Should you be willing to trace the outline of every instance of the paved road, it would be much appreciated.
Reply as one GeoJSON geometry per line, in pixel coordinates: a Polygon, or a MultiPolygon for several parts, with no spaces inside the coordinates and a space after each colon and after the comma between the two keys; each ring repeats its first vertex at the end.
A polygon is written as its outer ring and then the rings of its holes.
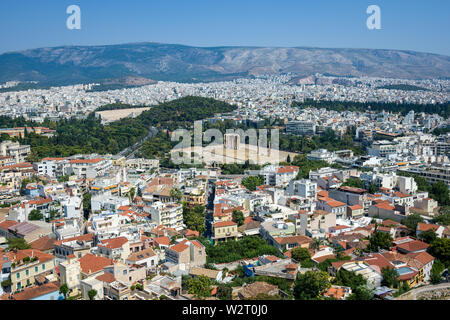
{"type": "Polygon", "coordinates": [[[151,127],[150,129],[149,127],[149,134],[145,137],[133,145],[125,149],[119,153],[118,154],[119,156],[123,156],[131,152],[126,158],[128,159],[132,159],[142,143],[153,136],[154,135],[156,135],[158,131],[155,127],[151,127]]]}

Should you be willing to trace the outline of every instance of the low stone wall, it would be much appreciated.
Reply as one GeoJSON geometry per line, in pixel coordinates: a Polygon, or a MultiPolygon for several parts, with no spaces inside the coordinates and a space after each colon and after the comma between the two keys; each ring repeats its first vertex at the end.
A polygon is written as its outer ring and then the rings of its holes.
{"type": "Polygon", "coordinates": [[[430,286],[414,289],[398,297],[396,300],[450,300],[450,283],[448,284],[442,284],[435,286],[430,286]]]}
{"type": "Polygon", "coordinates": [[[446,288],[446,289],[435,290],[423,292],[416,295],[416,300],[450,300],[450,288],[446,288]]]}

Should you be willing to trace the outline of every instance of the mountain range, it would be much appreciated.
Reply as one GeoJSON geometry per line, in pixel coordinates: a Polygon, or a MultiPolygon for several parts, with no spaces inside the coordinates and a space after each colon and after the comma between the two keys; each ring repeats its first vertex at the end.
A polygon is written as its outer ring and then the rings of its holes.
{"type": "Polygon", "coordinates": [[[17,52],[9,52],[0,55],[0,82],[13,81],[38,81],[42,83],[63,84],[110,81],[115,79],[135,77],[157,80],[165,80],[185,82],[226,80],[241,77],[248,77],[266,74],[275,74],[292,73],[300,77],[304,77],[317,73],[341,76],[362,76],[410,79],[450,78],[450,56],[410,51],[375,49],[316,48],[302,47],[286,48],[276,47],[196,47],[172,44],[150,43],[134,43],[132,44],[96,46],[70,46],[35,49],[17,52]]]}

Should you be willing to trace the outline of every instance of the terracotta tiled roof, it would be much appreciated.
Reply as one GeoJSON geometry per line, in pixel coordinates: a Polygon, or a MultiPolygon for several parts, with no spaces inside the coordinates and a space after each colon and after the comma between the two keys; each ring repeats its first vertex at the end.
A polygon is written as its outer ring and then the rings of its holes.
{"type": "Polygon", "coordinates": [[[279,244],[289,244],[296,243],[300,245],[303,244],[308,243],[312,243],[313,241],[310,237],[299,235],[295,236],[279,237],[274,238],[275,241],[279,244]]]}
{"type": "Polygon", "coordinates": [[[103,240],[102,239],[101,244],[99,244],[99,247],[104,247],[110,249],[114,249],[121,248],[124,244],[128,242],[128,239],[125,237],[116,237],[118,238],[114,238],[103,240]]]}
{"type": "Polygon", "coordinates": [[[99,162],[103,160],[101,159],[75,159],[73,160],[69,160],[70,163],[75,164],[94,164],[99,162]]]}
{"type": "Polygon", "coordinates": [[[389,232],[390,234],[391,230],[391,227],[379,226],[378,225],[377,231],[385,232],[389,232]]]}
{"type": "Polygon", "coordinates": [[[318,196],[328,198],[329,196],[329,192],[327,191],[323,191],[325,190],[318,192],[317,194],[318,196]]]}
{"type": "Polygon", "coordinates": [[[401,198],[411,197],[411,196],[410,194],[406,194],[398,192],[394,192],[394,195],[401,198]]]}
{"type": "Polygon", "coordinates": [[[317,263],[319,263],[323,262],[328,259],[334,259],[337,257],[333,254],[328,254],[330,255],[325,255],[313,258],[310,258],[317,263]]]}
{"type": "Polygon", "coordinates": [[[55,281],[57,282],[51,282],[44,284],[40,286],[34,286],[29,288],[25,288],[22,292],[14,294],[12,297],[13,300],[28,300],[39,297],[52,292],[57,291],[59,292],[59,286],[60,288],[59,282],[55,281]]]}
{"type": "Polygon", "coordinates": [[[187,237],[197,237],[199,236],[199,232],[197,231],[192,230],[188,229],[187,228],[184,234],[187,237]]]}
{"type": "Polygon", "coordinates": [[[405,254],[409,257],[413,258],[418,261],[424,265],[426,265],[436,259],[425,251],[422,252],[416,253],[411,253],[405,254]]]}
{"type": "Polygon", "coordinates": [[[419,222],[417,228],[417,230],[422,231],[426,231],[431,230],[435,231],[441,226],[433,224],[428,224],[419,222]]]}
{"type": "Polygon", "coordinates": [[[421,250],[426,250],[429,246],[428,244],[422,241],[418,240],[413,240],[408,242],[402,243],[397,245],[397,249],[401,249],[404,251],[409,252],[413,252],[421,250]]]}
{"type": "Polygon", "coordinates": [[[130,255],[127,259],[127,260],[135,262],[152,257],[156,255],[154,251],[150,248],[143,250],[134,253],[130,255]]]}
{"type": "Polygon", "coordinates": [[[380,274],[382,269],[387,267],[393,269],[393,267],[389,261],[389,260],[384,257],[383,255],[376,253],[377,254],[372,254],[372,255],[365,258],[364,261],[368,264],[378,272],[379,272],[380,274]]]}
{"type": "Polygon", "coordinates": [[[47,203],[51,203],[52,201],[52,199],[50,198],[38,198],[34,200],[30,200],[28,203],[31,205],[41,205],[47,203]]]}
{"type": "Polygon", "coordinates": [[[112,265],[114,262],[113,260],[91,254],[90,253],[85,255],[77,261],[81,262],[80,263],[81,268],[83,273],[88,274],[96,273],[97,272],[103,269],[104,267],[112,265]]]}
{"type": "Polygon", "coordinates": [[[13,221],[5,220],[0,223],[0,229],[7,230],[12,226],[16,225],[19,223],[15,221],[13,221]]]}
{"type": "Polygon", "coordinates": [[[379,203],[374,206],[380,209],[389,210],[393,210],[396,208],[388,203],[384,202],[381,203],[379,203]]]}
{"type": "Polygon", "coordinates": [[[117,281],[116,280],[113,274],[109,272],[105,272],[105,273],[96,277],[97,280],[107,283],[111,283],[115,281],[117,281]]]}
{"type": "Polygon", "coordinates": [[[333,227],[331,227],[335,230],[341,230],[351,228],[350,226],[344,225],[337,225],[333,227]]]}
{"type": "Polygon", "coordinates": [[[401,225],[400,223],[393,220],[387,219],[388,220],[384,220],[381,224],[388,227],[391,226],[397,226],[401,225]]]}
{"type": "Polygon", "coordinates": [[[344,288],[338,288],[332,287],[328,289],[323,293],[324,296],[329,297],[333,297],[337,299],[341,299],[344,297],[345,293],[344,288]]]}
{"type": "Polygon", "coordinates": [[[271,262],[275,262],[281,259],[277,257],[272,255],[268,255],[270,256],[266,256],[265,259],[271,261],[271,262]]]}
{"type": "Polygon", "coordinates": [[[176,244],[170,247],[170,250],[174,251],[178,253],[180,253],[189,248],[189,246],[184,243],[180,243],[176,244]]]}
{"type": "Polygon", "coordinates": [[[299,170],[299,167],[295,166],[286,166],[278,168],[277,173],[294,173],[294,172],[299,170]]]}
{"type": "Polygon", "coordinates": [[[32,249],[36,249],[42,251],[52,250],[54,247],[54,246],[56,239],[48,236],[44,236],[30,243],[32,249]]]}
{"type": "Polygon", "coordinates": [[[346,206],[346,204],[339,201],[333,200],[325,202],[331,207],[335,208],[336,207],[346,206]]]}
{"type": "Polygon", "coordinates": [[[17,262],[20,260],[23,260],[23,258],[28,257],[38,257],[40,263],[41,262],[45,262],[51,260],[55,258],[53,255],[45,253],[39,250],[33,249],[24,249],[26,250],[22,250],[16,251],[18,252],[14,254],[14,261],[17,262]]]}
{"type": "Polygon", "coordinates": [[[164,237],[160,237],[154,238],[154,240],[157,244],[162,245],[166,245],[166,246],[170,245],[170,239],[166,236],[162,236],[164,237]]]}
{"type": "Polygon", "coordinates": [[[223,227],[234,226],[238,224],[232,221],[223,221],[221,222],[214,223],[214,228],[218,228],[223,227]]]}

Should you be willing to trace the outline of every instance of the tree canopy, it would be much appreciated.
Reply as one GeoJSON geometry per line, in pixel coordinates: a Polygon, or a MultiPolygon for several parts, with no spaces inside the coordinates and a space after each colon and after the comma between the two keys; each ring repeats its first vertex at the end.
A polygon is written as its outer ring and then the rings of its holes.
{"type": "Polygon", "coordinates": [[[257,236],[248,236],[238,240],[229,240],[225,242],[221,242],[214,245],[205,242],[208,263],[226,263],[236,261],[242,259],[252,258],[267,254],[270,255],[280,256],[279,250],[273,246],[268,244],[265,240],[257,236]]]}
{"type": "Polygon", "coordinates": [[[423,222],[424,221],[420,214],[416,214],[418,213],[414,214],[407,216],[408,217],[402,220],[402,224],[415,231],[419,222],[423,222]]]}
{"type": "Polygon", "coordinates": [[[336,101],[324,101],[326,100],[314,101],[309,99],[302,102],[293,102],[292,105],[302,108],[309,108],[311,107],[320,109],[324,108],[328,110],[343,111],[355,111],[364,112],[369,110],[378,112],[382,111],[400,113],[405,115],[412,110],[418,113],[424,112],[430,114],[438,114],[446,118],[450,117],[450,112],[449,103],[437,104],[419,104],[409,103],[377,102],[360,102],[348,101],[344,102],[336,101]]]}
{"type": "Polygon", "coordinates": [[[186,226],[189,230],[198,231],[202,235],[206,230],[206,225],[205,221],[206,214],[205,207],[200,205],[196,205],[191,208],[185,203],[183,205],[183,219],[186,226]]]}
{"type": "Polygon", "coordinates": [[[359,287],[364,286],[367,284],[367,280],[360,274],[356,274],[356,273],[352,271],[348,271],[342,268],[337,272],[335,279],[335,282],[337,285],[350,287],[352,290],[356,290],[359,287]]]}
{"type": "Polygon", "coordinates": [[[31,246],[25,239],[21,238],[9,238],[7,241],[9,251],[10,250],[18,250],[31,249],[31,246]]]}
{"type": "Polygon", "coordinates": [[[249,176],[242,179],[242,185],[244,185],[247,189],[251,191],[255,191],[257,187],[262,185],[264,184],[264,180],[263,177],[259,176],[249,176]]]}
{"type": "Polygon", "coordinates": [[[331,286],[331,284],[329,281],[329,277],[327,273],[322,271],[308,271],[303,274],[299,274],[295,282],[294,289],[294,295],[296,299],[301,300],[310,300],[317,299],[322,292],[331,286]]]}
{"type": "Polygon", "coordinates": [[[450,265],[450,238],[436,238],[430,245],[430,253],[436,258],[446,265],[447,269],[450,265]]]}
{"type": "Polygon", "coordinates": [[[384,249],[388,250],[392,245],[392,243],[393,239],[389,233],[382,232],[376,231],[369,239],[369,243],[367,247],[367,249],[373,252],[375,252],[379,250],[380,249],[384,249]]]}
{"type": "Polygon", "coordinates": [[[243,212],[239,210],[233,210],[232,217],[233,222],[237,223],[239,227],[243,225],[245,220],[243,212]]]}
{"type": "Polygon", "coordinates": [[[294,259],[299,262],[302,262],[306,260],[310,260],[311,256],[311,255],[308,249],[300,247],[295,247],[297,248],[292,249],[291,254],[293,259],[294,259]]]}
{"type": "MultiPolygon", "coordinates": [[[[64,157],[76,154],[87,154],[91,153],[104,154],[116,154],[141,140],[148,135],[151,126],[172,131],[176,129],[192,127],[194,121],[201,120],[213,116],[217,113],[224,113],[232,111],[237,107],[220,101],[209,98],[195,97],[185,97],[179,99],[153,106],[151,110],[145,111],[136,118],[126,118],[103,125],[99,119],[93,113],[82,119],[73,118],[69,119],[62,119],[56,122],[47,118],[40,124],[20,118],[13,119],[5,116],[0,117],[0,127],[29,126],[44,126],[56,130],[55,136],[49,138],[31,131],[23,138],[17,140],[22,144],[31,145],[32,150],[29,161],[38,161],[45,157],[64,157]]],[[[161,146],[168,148],[171,142],[164,139],[159,136],[160,140],[152,140],[144,145],[142,153],[147,156],[154,153],[152,145],[158,142],[167,141],[161,146]]]]}
{"type": "Polygon", "coordinates": [[[443,207],[440,212],[439,215],[435,216],[433,220],[436,223],[446,226],[450,225],[450,207],[446,206],[448,207],[443,207]]]}
{"type": "Polygon", "coordinates": [[[194,296],[201,299],[204,298],[211,296],[211,287],[213,283],[211,279],[205,276],[201,275],[201,276],[188,279],[186,284],[187,284],[189,294],[194,294],[194,296]]]}
{"type": "Polygon", "coordinates": [[[382,274],[383,278],[381,284],[381,285],[393,288],[397,288],[399,284],[399,280],[398,279],[399,275],[397,271],[395,269],[387,267],[386,267],[382,269],[382,274]]]}

